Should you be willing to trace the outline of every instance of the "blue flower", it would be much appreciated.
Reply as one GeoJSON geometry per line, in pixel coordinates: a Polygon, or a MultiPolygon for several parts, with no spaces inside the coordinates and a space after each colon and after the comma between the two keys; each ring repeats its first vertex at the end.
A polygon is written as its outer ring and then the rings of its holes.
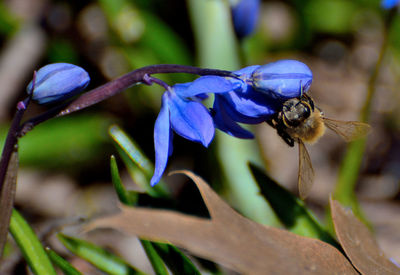
{"type": "Polygon", "coordinates": [[[172,130],[186,139],[200,143],[207,147],[214,137],[215,127],[235,137],[247,139],[253,138],[253,134],[239,125],[239,123],[250,124],[257,124],[268,120],[278,112],[282,107],[283,102],[290,98],[297,97],[308,91],[312,81],[312,72],[305,64],[295,60],[283,60],[261,66],[257,65],[244,68],[232,73],[236,77],[202,76],[192,82],[175,85],[165,92],[162,98],[162,106],[155,124],[154,133],[155,149],[156,153],[155,162],[155,171],[150,184],[155,185],[160,179],[166,167],[168,159],[172,152],[172,130]],[[210,113],[200,102],[210,94],[214,94],[213,108],[210,113]]]}
{"type": "MultiPolygon", "coordinates": [[[[172,144],[173,134],[172,130],[179,135],[189,140],[198,142],[207,147],[214,137],[214,128],[213,121],[209,112],[202,104],[198,102],[185,97],[184,94],[188,94],[188,88],[192,83],[176,84],[164,93],[162,97],[162,104],[161,109],[156,121],[154,129],[155,161],[155,171],[150,183],[153,187],[159,181],[166,167],[168,159],[171,154],[173,149],[172,144]]],[[[196,97],[196,94],[191,95],[196,97]]]]}
{"type": "Polygon", "coordinates": [[[256,90],[278,99],[285,100],[300,96],[302,93],[307,92],[312,82],[313,75],[308,66],[301,62],[296,60],[281,60],[261,66],[254,70],[251,76],[252,85],[256,90]]]}
{"type": "Polygon", "coordinates": [[[242,128],[238,123],[253,124],[257,124],[268,120],[280,110],[283,102],[290,98],[299,97],[303,93],[308,91],[312,81],[312,73],[308,66],[301,62],[294,60],[282,60],[261,66],[257,65],[247,67],[235,72],[239,79],[231,78],[231,82],[236,84],[240,88],[232,90],[226,93],[220,93],[216,94],[213,108],[213,116],[216,128],[217,128],[235,137],[242,138],[252,138],[252,134],[248,131],[242,128]]]}
{"type": "Polygon", "coordinates": [[[399,4],[400,0],[382,0],[381,3],[382,8],[387,9],[391,9],[395,7],[395,6],[399,4]]]}
{"type": "MultiPolygon", "coordinates": [[[[38,70],[36,74],[35,86],[33,92],[32,99],[36,101],[40,104],[52,103],[64,100],[77,94],[84,90],[91,80],[88,74],[85,70],[78,66],[66,63],[54,63],[45,66],[38,70]]],[[[27,87],[28,94],[30,94],[32,89],[32,80],[27,87]]]]}
{"type": "Polygon", "coordinates": [[[260,0],[240,0],[235,4],[233,5],[231,10],[234,29],[239,39],[241,39],[251,34],[254,30],[257,24],[259,12],[260,0]]]}

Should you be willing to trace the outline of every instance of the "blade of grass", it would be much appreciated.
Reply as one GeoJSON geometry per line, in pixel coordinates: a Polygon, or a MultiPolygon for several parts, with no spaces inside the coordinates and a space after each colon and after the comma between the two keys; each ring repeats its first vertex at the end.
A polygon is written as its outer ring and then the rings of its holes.
{"type": "MultiPolygon", "coordinates": [[[[169,274],[167,269],[162,259],[159,254],[155,248],[157,247],[157,243],[153,243],[150,241],[144,240],[140,240],[143,247],[147,255],[155,273],[155,274],[160,275],[167,275],[169,274]]],[[[189,274],[193,274],[191,273],[186,273],[189,274]]]]}
{"type": "Polygon", "coordinates": [[[154,248],[168,266],[170,270],[171,270],[173,274],[187,274],[200,275],[201,273],[186,255],[182,253],[179,249],[174,246],[169,244],[157,243],[153,243],[154,248]]]}
{"type": "MultiPolygon", "coordinates": [[[[116,125],[112,125],[109,130],[110,135],[119,149],[121,149],[128,158],[127,158],[122,155],[121,156],[128,168],[136,167],[145,175],[146,182],[139,181],[135,182],[141,186],[149,195],[156,197],[168,197],[168,193],[167,189],[163,183],[161,182],[152,188],[149,183],[153,173],[154,167],[152,163],[143,153],[134,141],[120,128],[116,125]]],[[[134,173],[138,171],[137,170],[129,171],[134,173]]]]}
{"type": "Polygon", "coordinates": [[[113,184],[119,199],[121,202],[127,205],[134,205],[136,202],[136,198],[132,197],[132,193],[127,192],[127,191],[122,183],[119,173],[119,172],[115,156],[111,156],[110,161],[110,162],[112,181],[113,184]]]}
{"type": "Polygon", "coordinates": [[[47,254],[53,263],[57,265],[63,272],[66,275],[81,275],[83,274],[76,269],[66,260],[59,255],[53,250],[47,247],[46,250],[47,254]]]}
{"type": "Polygon", "coordinates": [[[115,275],[132,275],[137,274],[139,275],[146,274],[129,265],[124,261],[120,258],[113,254],[103,249],[88,242],[62,234],[58,234],[58,238],[64,245],[68,249],[74,254],[88,261],[101,270],[108,274],[115,275]]]}
{"type": "Polygon", "coordinates": [[[56,275],[56,272],[53,267],[49,258],[40,242],[32,229],[18,211],[14,209],[12,213],[10,224],[10,231],[13,237],[21,251],[30,268],[34,274],[41,275],[49,275],[53,274],[56,275]]]}

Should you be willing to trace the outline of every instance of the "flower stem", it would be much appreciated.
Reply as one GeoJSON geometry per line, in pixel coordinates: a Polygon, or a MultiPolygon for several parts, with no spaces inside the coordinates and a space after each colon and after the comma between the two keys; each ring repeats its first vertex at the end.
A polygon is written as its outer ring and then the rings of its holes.
{"type": "Polygon", "coordinates": [[[143,67],[128,73],[120,77],[94,89],[83,94],[74,100],[57,106],[50,110],[27,121],[20,127],[19,132],[21,136],[32,130],[35,126],[47,120],[57,116],[63,116],[88,107],[107,99],[136,84],[145,83],[151,75],[163,73],[184,73],[200,75],[213,75],[229,77],[238,77],[230,71],[211,69],[207,69],[189,66],[170,64],[161,64],[143,67]]]}

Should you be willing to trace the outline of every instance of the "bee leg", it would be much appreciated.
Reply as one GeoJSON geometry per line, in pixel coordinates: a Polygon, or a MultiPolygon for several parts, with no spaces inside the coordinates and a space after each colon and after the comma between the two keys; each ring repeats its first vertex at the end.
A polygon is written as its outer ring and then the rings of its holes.
{"type": "Polygon", "coordinates": [[[277,123],[275,119],[266,120],[266,122],[272,127],[277,130],[278,135],[291,147],[294,147],[294,140],[283,128],[279,123],[277,123]]]}
{"type": "Polygon", "coordinates": [[[295,141],[287,132],[282,129],[277,128],[277,132],[280,137],[291,147],[294,147],[294,143],[295,141]]]}

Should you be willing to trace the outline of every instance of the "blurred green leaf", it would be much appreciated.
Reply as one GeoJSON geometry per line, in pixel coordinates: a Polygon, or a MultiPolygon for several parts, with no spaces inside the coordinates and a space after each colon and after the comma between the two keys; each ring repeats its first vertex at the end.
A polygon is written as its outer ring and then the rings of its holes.
{"type": "Polygon", "coordinates": [[[53,267],[49,258],[40,242],[32,229],[18,211],[14,209],[12,213],[10,224],[10,232],[20,249],[24,257],[33,273],[39,275],[48,275],[52,274],[56,275],[56,272],[53,267]]]}
{"type": "Polygon", "coordinates": [[[76,51],[70,41],[71,40],[61,39],[54,39],[49,42],[48,51],[48,55],[49,63],[61,62],[65,62],[73,64],[78,64],[79,60],[78,55],[76,51]]]}
{"type": "Polygon", "coordinates": [[[58,266],[63,272],[66,275],[79,275],[83,274],[81,273],[76,269],[67,261],[50,248],[46,248],[47,255],[48,255],[52,262],[58,266]]]}
{"type": "Polygon", "coordinates": [[[68,117],[64,117],[51,120],[37,126],[34,131],[30,132],[19,141],[20,151],[20,159],[21,165],[26,165],[47,168],[45,169],[62,168],[74,165],[84,165],[91,162],[104,153],[105,145],[108,141],[106,133],[111,121],[108,118],[97,115],[75,115],[68,117]]]}
{"type": "Polygon", "coordinates": [[[19,23],[17,19],[10,13],[8,9],[4,4],[4,2],[0,2],[0,33],[7,35],[10,35],[16,31],[19,25],[19,23]]]}
{"type": "Polygon", "coordinates": [[[255,165],[250,163],[249,165],[255,179],[261,191],[261,193],[269,203],[277,215],[280,220],[288,230],[299,235],[316,238],[331,244],[340,249],[340,246],[334,238],[330,235],[328,231],[323,228],[311,212],[306,207],[303,202],[268,176],[268,175],[255,165]]]}
{"type": "Polygon", "coordinates": [[[128,169],[128,170],[135,182],[137,184],[142,188],[150,195],[156,197],[167,197],[168,193],[167,189],[162,182],[158,183],[155,187],[151,187],[149,183],[151,178],[153,174],[154,167],[152,163],[143,153],[134,141],[120,128],[116,125],[114,125],[109,128],[109,133],[112,138],[115,142],[117,148],[122,149],[119,151],[121,156],[128,169]]]}
{"type": "Polygon", "coordinates": [[[171,270],[173,274],[191,274],[195,275],[197,274],[201,274],[200,272],[187,256],[180,251],[179,249],[174,246],[169,244],[159,243],[153,243],[153,246],[158,253],[168,266],[170,270],[171,270]]]}
{"type": "Polygon", "coordinates": [[[352,31],[352,21],[356,12],[358,7],[352,1],[342,0],[326,0],[322,1],[318,0],[312,0],[307,2],[304,13],[305,19],[309,22],[308,24],[316,31],[330,33],[344,33],[352,31]]]}
{"type": "Polygon", "coordinates": [[[62,234],[58,234],[59,239],[71,252],[80,257],[88,261],[101,270],[108,274],[115,275],[123,275],[146,274],[129,265],[125,261],[113,254],[103,249],[88,242],[62,234]]]}

